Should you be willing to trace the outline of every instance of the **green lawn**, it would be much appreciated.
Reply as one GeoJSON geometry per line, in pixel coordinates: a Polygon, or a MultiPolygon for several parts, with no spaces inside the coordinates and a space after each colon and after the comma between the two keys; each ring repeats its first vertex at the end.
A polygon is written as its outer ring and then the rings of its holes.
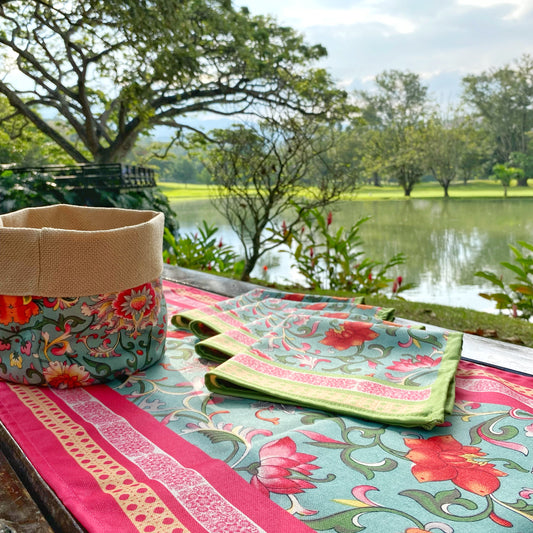
{"type": "MultiPolygon", "coordinates": [[[[504,190],[502,186],[499,182],[492,180],[476,180],[466,184],[458,183],[453,183],[449,188],[449,195],[451,199],[456,198],[502,198],[504,195],[504,190]]],[[[388,186],[378,187],[365,185],[349,196],[350,199],[359,200],[396,200],[406,198],[403,189],[398,186],[388,186]]],[[[411,194],[411,198],[418,199],[444,198],[444,189],[437,182],[417,183],[411,194]]],[[[520,187],[512,186],[508,188],[507,197],[533,197],[533,184],[530,179],[530,187],[520,187]]]]}
{"type": "MultiPolygon", "coordinates": [[[[450,198],[502,198],[504,191],[502,186],[499,182],[492,180],[475,180],[465,185],[461,183],[453,183],[449,189],[450,198]]],[[[171,202],[211,198],[214,194],[214,188],[208,185],[186,184],[171,182],[160,182],[159,186],[164,194],[168,197],[171,202]]],[[[402,187],[388,185],[379,187],[364,185],[354,193],[345,196],[346,199],[363,201],[370,200],[395,200],[406,199],[402,187]]],[[[411,194],[411,198],[421,199],[443,198],[443,189],[437,182],[417,183],[411,194]]],[[[533,197],[533,184],[530,179],[530,187],[521,187],[511,186],[508,190],[508,197],[533,197]]]]}
{"type": "Polygon", "coordinates": [[[159,182],[158,185],[161,190],[171,202],[180,201],[200,200],[210,198],[214,189],[206,185],[192,184],[185,184],[173,182],[159,182]]]}

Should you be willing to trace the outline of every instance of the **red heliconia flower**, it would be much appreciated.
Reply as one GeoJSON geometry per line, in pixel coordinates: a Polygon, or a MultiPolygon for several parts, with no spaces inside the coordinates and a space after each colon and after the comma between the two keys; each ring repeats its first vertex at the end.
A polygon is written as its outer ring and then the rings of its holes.
{"type": "Polygon", "coordinates": [[[398,276],[396,279],[396,280],[398,284],[398,286],[402,286],[401,285],[403,281],[403,280],[402,276],[398,276]]]}
{"type": "Polygon", "coordinates": [[[222,236],[219,241],[218,246],[220,248],[222,248],[223,244],[222,236]]]}
{"type": "Polygon", "coordinates": [[[442,435],[423,439],[404,439],[405,444],[411,449],[405,457],[414,463],[411,472],[419,482],[451,481],[460,488],[481,496],[486,496],[497,490],[500,485],[499,477],[508,475],[496,469],[491,463],[483,459],[486,454],[480,451],[480,448],[472,446],[464,446],[451,435],[442,435]]]}
{"type": "Polygon", "coordinates": [[[355,322],[347,321],[342,323],[338,329],[332,328],[325,332],[325,338],[320,341],[320,343],[329,346],[331,346],[339,350],[345,350],[353,346],[360,346],[365,342],[377,338],[379,334],[370,329],[374,324],[367,322],[355,322]]]}
{"type": "Polygon", "coordinates": [[[332,213],[330,210],[327,216],[327,224],[328,226],[331,225],[332,221],[332,213]]]}
{"type": "Polygon", "coordinates": [[[314,249],[315,248],[311,247],[310,246],[309,253],[310,258],[313,258],[314,256],[314,249]]]}
{"type": "Polygon", "coordinates": [[[255,474],[249,483],[267,496],[271,493],[284,494],[302,493],[304,489],[315,488],[315,485],[301,478],[301,476],[311,476],[311,471],[320,467],[310,464],[317,456],[297,452],[295,442],[289,437],[284,437],[276,441],[265,444],[259,451],[259,465],[255,474]]]}

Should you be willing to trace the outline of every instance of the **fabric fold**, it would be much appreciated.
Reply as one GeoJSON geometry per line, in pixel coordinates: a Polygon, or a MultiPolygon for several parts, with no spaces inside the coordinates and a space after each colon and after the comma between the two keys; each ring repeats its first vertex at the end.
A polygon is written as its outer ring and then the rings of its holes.
{"type": "Polygon", "coordinates": [[[206,374],[206,386],[211,392],[233,396],[240,396],[266,401],[295,404],[390,424],[430,429],[444,421],[444,417],[453,407],[455,374],[460,357],[463,337],[461,333],[444,333],[383,324],[308,315],[291,315],[255,342],[206,374]]]}
{"type": "Polygon", "coordinates": [[[345,318],[354,313],[382,320],[392,320],[395,309],[365,306],[361,297],[349,298],[339,298],[329,296],[282,292],[265,289],[255,289],[235,298],[223,301],[215,304],[181,312],[172,317],[172,322],[175,326],[187,329],[199,338],[203,339],[238,328],[242,327],[247,323],[269,316],[285,317],[298,312],[319,311],[323,313],[347,313],[345,318]]]}

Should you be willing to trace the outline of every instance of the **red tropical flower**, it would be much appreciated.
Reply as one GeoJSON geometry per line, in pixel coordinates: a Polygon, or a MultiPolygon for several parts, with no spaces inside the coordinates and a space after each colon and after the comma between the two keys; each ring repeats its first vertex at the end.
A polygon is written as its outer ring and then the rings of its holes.
{"type": "Polygon", "coordinates": [[[478,447],[464,446],[451,435],[431,437],[427,439],[404,439],[405,444],[412,450],[405,457],[413,462],[412,473],[419,482],[430,482],[450,480],[457,486],[475,494],[482,496],[489,495],[498,489],[500,485],[498,477],[505,476],[506,474],[494,468],[494,465],[482,460],[485,455],[478,447]]]}
{"type": "Polygon", "coordinates": [[[263,446],[259,452],[260,462],[255,474],[249,483],[269,497],[270,492],[281,494],[290,494],[301,493],[304,489],[315,488],[314,484],[298,477],[292,477],[293,474],[309,476],[312,470],[320,467],[309,463],[317,458],[315,456],[296,452],[296,445],[290,437],[285,437],[275,441],[271,442],[263,446]]]}
{"type": "Polygon", "coordinates": [[[332,328],[325,332],[325,338],[320,341],[321,344],[334,347],[339,350],[345,350],[353,346],[360,346],[365,342],[376,338],[380,335],[370,329],[373,325],[371,322],[352,322],[348,321],[343,323],[342,323],[338,329],[332,328]]]}
{"type": "Polygon", "coordinates": [[[6,326],[12,322],[22,325],[28,323],[32,316],[39,314],[39,308],[33,300],[31,296],[12,296],[0,295],[0,324],[6,325],[6,326]]]}

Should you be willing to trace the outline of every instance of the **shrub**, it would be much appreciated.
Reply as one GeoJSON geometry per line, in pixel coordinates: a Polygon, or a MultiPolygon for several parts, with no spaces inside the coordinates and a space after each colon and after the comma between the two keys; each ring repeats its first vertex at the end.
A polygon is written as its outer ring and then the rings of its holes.
{"type": "MultiPolygon", "coordinates": [[[[522,318],[528,320],[533,316],[533,255],[523,251],[513,244],[509,245],[514,255],[514,263],[508,262],[501,262],[500,264],[515,274],[515,281],[506,285],[503,280],[503,276],[499,276],[492,272],[488,271],[478,271],[474,275],[487,279],[501,291],[494,293],[479,293],[482,297],[496,302],[496,308],[500,310],[508,310],[511,316],[522,318]]],[[[533,245],[523,241],[518,241],[518,245],[529,252],[533,252],[533,245]]]]}

